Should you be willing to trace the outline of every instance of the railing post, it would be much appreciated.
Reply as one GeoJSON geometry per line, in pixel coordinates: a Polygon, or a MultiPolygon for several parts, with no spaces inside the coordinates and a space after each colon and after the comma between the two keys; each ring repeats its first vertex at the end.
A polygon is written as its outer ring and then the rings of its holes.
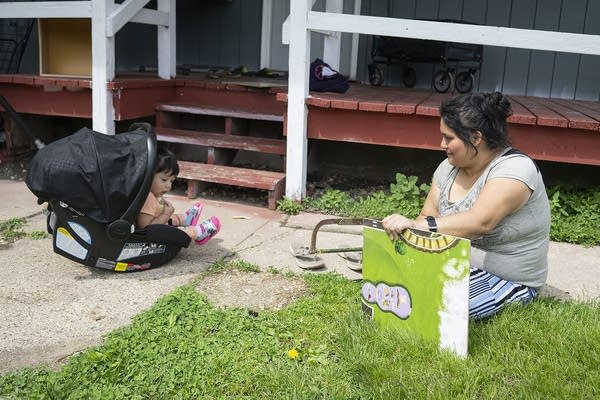
{"type": "Polygon", "coordinates": [[[114,6],[114,0],[92,0],[92,6],[91,14],[92,24],[92,115],[92,124],[93,130],[106,134],[115,134],[114,111],[112,93],[107,87],[107,82],[113,80],[115,75],[115,55],[114,36],[108,36],[107,27],[107,18],[110,14],[114,6]]]}
{"type": "MultiPolygon", "coordinates": [[[[340,67],[341,41],[341,32],[332,32],[329,34],[324,36],[323,60],[331,66],[335,70],[339,71],[340,67]]],[[[343,9],[343,0],[326,0],[326,13],[342,13],[343,9]]]]}
{"type": "Polygon", "coordinates": [[[295,200],[300,200],[306,196],[307,148],[307,110],[305,101],[309,91],[309,70],[310,33],[307,27],[307,18],[312,0],[297,0],[290,2],[290,33],[289,56],[288,100],[287,111],[287,146],[286,169],[286,197],[295,200]]]}
{"type": "Polygon", "coordinates": [[[158,75],[164,79],[170,79],[176,76],[176,0],[158,0],[157,5],[157,10],[166,12],[169,16],[169,26],[164,26],[158,25],[157,27],[158,41],[158,75]]]}

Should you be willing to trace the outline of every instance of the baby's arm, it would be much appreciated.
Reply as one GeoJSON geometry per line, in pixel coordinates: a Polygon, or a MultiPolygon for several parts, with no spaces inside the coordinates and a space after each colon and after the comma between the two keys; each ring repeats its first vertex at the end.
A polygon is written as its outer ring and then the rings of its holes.
{"type": "Polygon", "coordinates": [[[137,218],[137,225],[139,228],[143,228],[149,225],[154,224],[168,224],[169,220],[174,212],[174,208],[170,203],[165,200],[160,199],[163,206],[162,213],[156,217],[151,214],[140,212],[137,218]]]}

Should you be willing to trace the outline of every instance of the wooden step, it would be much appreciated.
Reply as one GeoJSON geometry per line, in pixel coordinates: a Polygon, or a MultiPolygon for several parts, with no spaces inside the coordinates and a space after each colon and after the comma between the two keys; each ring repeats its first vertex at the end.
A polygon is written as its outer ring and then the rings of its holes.
{"type": "Polygon", "coordinates": [[[283,122],[284,116],[281,114],[270,114],[244,110],[240,110],[203,106],[197,106],[186,104],[168,103],[164,103],[157,106],[157,112],[183,113],[188,114],[227,117],[256,120],[283,122]]]}
{"type": "Polygon", "coordinates": [[[196,145],[220,148],[225,148],[284,155],[286,154],[286,144],[285,140],[268,138],[244,136],[239,135],[205,132],[171,128],[157,127],[155,129],[158,141],[196,145]]]}
{"type": "Polygon", "coordinates": [[[285,186],[285,173],[220,165],[201,163],[186,161],[178,161],[180,171],[177,177],[188,180],[188,198],[195,198],[198,193],[198,182],[208,182],[236,186],[259,189],[268,191],[268,209],[275,209],[277,205],[277,201],[283,197],[285,186]]]}

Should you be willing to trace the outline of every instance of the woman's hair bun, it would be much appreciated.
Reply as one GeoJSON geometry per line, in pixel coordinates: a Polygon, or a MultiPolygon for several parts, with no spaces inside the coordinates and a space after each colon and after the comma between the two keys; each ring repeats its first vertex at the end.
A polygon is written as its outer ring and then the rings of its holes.
{"type": "Polygon", "coordinates": [[[495,92],[484,95],[482,104],[482,108],[490,115],[496,115],[503,119],[508,118],[512,113],[511,103],[506,96],[499,92],[495,92]]]}

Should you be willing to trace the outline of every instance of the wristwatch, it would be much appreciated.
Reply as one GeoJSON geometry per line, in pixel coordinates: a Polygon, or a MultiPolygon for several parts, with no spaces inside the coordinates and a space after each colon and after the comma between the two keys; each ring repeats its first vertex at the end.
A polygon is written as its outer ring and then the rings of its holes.
{"type": "Polygon", "coordinates": [[[425,218],[428,224],[428,227],[429,231],[433,232],[437,232],[438,228],[437,226],[436,219],[432,216],[428,216],[425,218]]]}

